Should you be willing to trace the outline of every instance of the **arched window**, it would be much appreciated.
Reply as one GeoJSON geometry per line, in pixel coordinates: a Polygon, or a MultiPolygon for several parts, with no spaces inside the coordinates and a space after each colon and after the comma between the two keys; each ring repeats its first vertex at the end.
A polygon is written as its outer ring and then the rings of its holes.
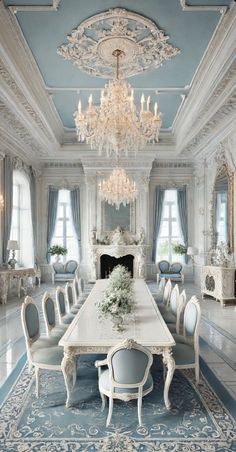
{"type": "Polygon", "coordinates": [[[30,187],[29,180],[26,174],[18,170],[13,170],[13,203],[12,218],[10,240],[17,240],[20,249],[16,253],[16,258],[18,266],[29,267],[34,266],[33,237],[32,225],[31,210],[30,187]]]}

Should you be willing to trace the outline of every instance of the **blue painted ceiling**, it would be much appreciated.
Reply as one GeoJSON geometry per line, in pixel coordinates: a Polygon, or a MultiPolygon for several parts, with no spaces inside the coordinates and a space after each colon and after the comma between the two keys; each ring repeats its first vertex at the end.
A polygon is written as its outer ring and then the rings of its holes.
{"type": "MultiPolygon", "coordinates": [[[[169,61],[164,62],[163,66],[155,70],[129,78],[129,82],[135,89],[135,96],[138,103],[143,89],[146,89],[145,94],[150,94],[152,101],[158,100],[159,108],[163,115],[163,129],[171,127],[182,101],[181,94],[186,94],[201,60],[220,19],[220,11],[183,11],[179,0],[124,0],[120,1],[102,0],[61,0],[58,11],[36,12],[18,12],[17,17],[20,27],[36,61],[46,86],[51,89],[55,105],[59,115],[65,127],[74,128],[73,114],[76,109],[79,96],[77,90],[82,89],[80,96],[85,106],[91,88],[103,88],[106,80],[90,76],[80,70],[69,61],[65,60],[57,54],[57,48],[63,43],[67,42],[66,36],[84,20],[100,12],[116,7],[121,7],[141,14],[154,21],[170,38],[168,42],[180,49],[181,53],[169,61]],[[155,89],[160,89],[159,95],[155,94],[155,89]],[[170,92],[169,88],[174,88],[170,92]]],[[[49,1],[37,0],[7,0],[5,5],[52,5],[49,1]]],[[[230,0],[193,0],[187,4],[194,5],[229,5],[230,0]]],[[[95,102],[99,100],[100,92],[96,91],[93,95],[95,102]]]]}

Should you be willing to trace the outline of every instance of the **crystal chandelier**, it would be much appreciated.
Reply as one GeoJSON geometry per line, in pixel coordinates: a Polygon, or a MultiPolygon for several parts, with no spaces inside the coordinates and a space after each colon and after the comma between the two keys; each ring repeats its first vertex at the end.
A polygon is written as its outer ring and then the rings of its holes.
{"type": "Polygon", "coordinates": [[[124,52],[117,48],[112,54],[116,59],[116,79],[110,81],[101,92],[100,106],[93,105],[92,95],[89,96],[87,110],[83,112],[81,100],[79,100],[78,109],[74,115],[78,138],[79,141],[86,141],[92,149],[98,150],[100,154],[105,151],[108,157],[114,151],[118,156],[121,152],[136,151],[142,149],[149,142],[157,142],[161,124],[161,115],[158,111],[158,106],[156,101],[154,105],[154,113],[150,111],[150,95],[146,100],[142,93],[140,111],[138,111],[134,102],[134,91],[130,85],[119,78],[119,62],[124,52]]]}
{"type": "Polygon", "coordinates": [[[137,191],[135,182],[130,178],[127,175],[124,169],[117,163],[116,167],[113,170],[110,176],[106,180],[102,180],[99,184],[99,192],[101,197],[111,205],[115,205],[118,211],[121,203],[125,206],[132,201],[134,201],[137,195],[137,191]]]}

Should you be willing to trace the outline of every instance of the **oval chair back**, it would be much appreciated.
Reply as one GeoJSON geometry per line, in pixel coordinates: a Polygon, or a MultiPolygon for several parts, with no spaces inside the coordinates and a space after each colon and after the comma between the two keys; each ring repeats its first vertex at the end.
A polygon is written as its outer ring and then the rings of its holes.
{"type": "Polygon", "coordinates": [[[56,292],[56,304],[58,312],[59,323],[63,323],[62,322],[63,317],[67,314],[67,309],[65,293],[64,289],[60,287],[57,287],[56,292]]]}
{"type": "Polygon", "coordinates": [[[40,334],[40,327],[38,310],[36,305],[34,301],[31,297],[27,296],[26,296],[21,308],[21,318],[24,335],[25,336],[27,352],[29,361],[30,361],[29,350],[30,352],[30,346],[39,338],[40,334]]]}
{"type": "Polygon", "coordinates": [[[150,392],[153,388],[152,378],[145,391],[144,387],[148,379],[150,368],[153,362],[153,357],[150,351],[137,343],[131,339],[126,339],[125,341],[112,348],[108,353],[107,358],[107,363],[109,371],[110,388],[109,403],[109,411],[107,421],[107,425],[109,424],[112,414],[112,410],[111,399],[116,398],[126,401],[133,399],[138,399],[138,416],[140,426],[141,424],[141,410],[142,396],[150,392]]]}
{"type": "Polygon", "coordinates": [[[78,280],[78,281],[80,296],[81,298],[83,295],[83,294],[85,286],[84,279],[80,277],[78,280]]]}
{"type": "Polygon", "coordinates": [[[167,306],[167,307],[169,306],[169,302],[171,293],[172,285],[171,286],[171,281],[169,278],[167,282],[166,282],[163,294],[163,304],[167,306]]]}
{"type": "Polygon", "coordinates": [[[160,293],[164,293],[164,289],[166,284],[166,280],[165,278],[161,278],[159,283],[158,286],[158,292],[160,293]]]}
{"type": "Polygon", "coordinates": [[[44,319],[45,322],[47,335],[50,335],[51,330],[55,327],[56,323],[56,319],[55,308],[54,302],[51,296],[48,292],[45,292],[42,301],[42,307],[44,319]]]}
{"type": "Polygon", "coordinates": [[[186,293],[184,289],[179,296],[178,299],[177,315],[176,322],[176,330],[177,334],[180,334],[180,324],[181,320],[185,307],[187,299],[186,298],[186,293]]]}
{"type": "Polygon", "coordinates": [[[198,359],[199,353],[199,330],[201,313],[200,306],[198,300],[196,296],[192,296],[190,300],[187,302],[184,313],[184,335],[186,339],[187,339],[194,344],[195,358],[198,359]]]}
{"type": "Polygon", "coordinates": [[[178,303],[179,299],[179,289],[178,284],[175,284],[175,285],[171,292],[170,299],[170,304],[169,302],[170,309],[173,314],[173,315],[177,316],[178,303]]]}
{"type": "Polygon", "coordinates": [[[74,290],[75,300],[78,301],[80,295],[79,288],[79,284],[77,275],[76,275],[73,281],[73,286],[74,290]]]}
{"type": "Polygon", "coordinates": [[[65,293],[66,297],[67,305],[70,311],[73,306],[75,301],[74,298],[74,293],[73,284],[68,282],[67,281],[65,288],[65,293]]]}

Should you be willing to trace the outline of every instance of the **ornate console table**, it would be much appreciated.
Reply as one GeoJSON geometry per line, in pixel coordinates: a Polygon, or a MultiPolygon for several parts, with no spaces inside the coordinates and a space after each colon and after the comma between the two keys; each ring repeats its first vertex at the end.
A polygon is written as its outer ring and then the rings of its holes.
{"type": "Polygon", "coordinates": [[[231,268],[216,266],[205,266],[202,268],[201,287],[202,297],[204,294],[209,295],[220,301],[221,306],[225,306],[227,301],[235,301],[235,268],[231,268]]]}
{"type": "Polygon", "coordinates": [[[14,279],[18,280],[17,281],[17,291],[19,299],[20,297],[20,292],[22,287],[26,295],[26,290],[28,278],[31,278],[31,283],[33,287],[36,275],[38,277],[37,271],[33,268],[19,268],[17,269],[0,269],[0,298],[2,303],[6,305],[9,290],[14,279]]]}

